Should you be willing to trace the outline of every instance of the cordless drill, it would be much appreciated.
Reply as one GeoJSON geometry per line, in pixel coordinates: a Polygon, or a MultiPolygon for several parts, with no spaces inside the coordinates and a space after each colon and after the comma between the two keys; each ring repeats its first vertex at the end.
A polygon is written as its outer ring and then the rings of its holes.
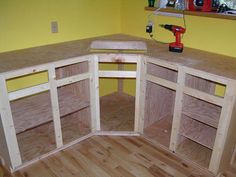
{"type": "Polygon", "coordinates": [[[174,52],[176,52],[181,53],[183,50],[183,46],[184,46],[182,42],[181,44],[181,34],[185,33],[186,30],[184,30],[186,29],[180,26],[165,24],[161,24],[160,26],[173,32],[176,38],[176,41],[171,43],[169,43],[169,51],[174,52]]]}

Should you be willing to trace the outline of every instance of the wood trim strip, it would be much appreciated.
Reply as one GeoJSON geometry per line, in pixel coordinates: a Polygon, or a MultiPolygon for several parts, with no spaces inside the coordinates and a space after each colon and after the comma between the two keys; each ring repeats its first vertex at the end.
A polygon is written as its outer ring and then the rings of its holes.
{"type": "Polygon", "coordinates": [[[207,93],[200,91],[198,91],[198,90],[187,87],[184,87],[183,90],[184,93],[186,94],[194,97],[208,102],[219,106],[223,106],[223,103],[224,99],[213,95],[211,95],[207,93]]]}
{"type": "Polygon", "coordinates": [[[134,71],[99,71],[99,77],[115,78],[136,78],[136,74],[138,74],[134,71]]]}
{"type": "Polygon", "coordinates": [[[16,135],[16,133],[13,120],[11,109],[6,86],[6,81],[4,77],[2,76],[0,76],[0,107],[1,117],[4,134],[5,134],[6,142],[8,149],[11,163],[11,167],[13,168],[22,164],[21,153],[20,155],[19,147],[16,135]]]}
{"type": "Polygon", "coordinates": [[[80,74],[72,76],[58,80],[56,82],[57,87],[65,86],[66,85],[81,81],[87,79],[91,78],[90,77],[90,73],[88,72],[86,73],[80,74]]]}
{"type": "Polygon", "coordinates": [[[63,146],[63,142],[62,133],[61,123],[59,107],[59,102],[58,95],[57,86],[55,78],[56,78],[55,67],[52,65],[51,64],[49,71],[49,76],[50,94],[52,107],[52,111],[54,127],[55,136],[56,144],[57,148],[59,148],[63,146]]]}
{"type": "Polygon", "coordinates": [[[177,86],[177,84],[173,82],[157,77],[149,74],[146,75],[146,80],[162,86],[169,88],[173,90],[176,90],[177,86]]]}
{"type": "Polygon", "coordinates": [[[9,95],[9,100],[11,101],[21,98],[32,95],[38,93],[43,92],[49,90],[49,83],[45,83],[43,84],[42,84],[28,88],[23,89],[16,91],[8,93],[9,95]]]}
{"type": "Polygon", "coordinates": [[[148,58],[147,57],[147,62],[152,64],[167,68],[167,69],[171,69],[177,71],[178,71],[178,66],[174,64],[166,62],[164,62],[158,59],[148,58]]]}

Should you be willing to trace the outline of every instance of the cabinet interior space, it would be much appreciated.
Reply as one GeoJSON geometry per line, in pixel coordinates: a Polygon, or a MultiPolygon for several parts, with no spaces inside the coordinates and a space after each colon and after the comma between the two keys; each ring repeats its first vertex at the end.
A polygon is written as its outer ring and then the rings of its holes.
{"type": "MultiPolygon", "coordinates": [[[[213,95],[215,95],[216,85],[225,87],[225,85],[205,79],[195,76],[188,74],[186,74],[185,84],[186,86],[203,92],[213,95]]],[[[223,95],[218,95],[216,96],[223,97],[224,97],[224,93],[223,95]]]]}
{"type": "Polygon", "coordinates": [[[207,169],[208,167],[209,169],[210,159],[211,161],[212,150],[200,144],[185,137],[181,136],[179,136],[179,140],[180,142],[177,148],[176,153],[180,155],[182,157],[186,159],[188,159],[194,162],[207,169]]]}
{"type": "MultiPolygon", "coordinates": [[[[146,83],[146,94],[145,107],[144,130],[144,136],[154,142],[165,146],[169,148],[171,132],[173,116],[175,100],[176,91],[155,83],[148,81],[146,83]]],[[[150,63],[147,63],[147,74],[159,78],[173,82],[173,83],[177,81],[177,71],[150,63]]]]}
{"type": "Polygon", "coordinates": [[[100,97],[100,109],[101,129],[103,131],[134,131],[134,122],[135,102],[135,97],[134,97],[122,92],[114,92],[114,93],[104,96],[100,97]]]}
{"type": "MultiPolygon", "coordinates": [[[[116,91],[107,95],[100,97],[100,112],[101,130],[104,131],[134,131],[135,104],[135,96],[132,96],[127,93],[126,92],[125,87],[125,83],[133,86],[137,83],[136,82],[135,78],[128,78],[110,77],[112,78],[105,77],[101,77],[100,80],[105,85],[114,84],[118,84],[114,86],[116,87],[116,91]]],[[[99,70],[111,72],[116,71],[136,71],[136,64],[132,63],[99,63],[99,70]]],[[[100,88],[101,88],[103,84],[100,84],[100,88]]]]}
{"type": "Polygon", "coordinates": [[[193,97],[188,95],[184,95],[183,108],[182,113],[185,115],[205,124],[213,127],[216,128],[218,127],[218,124],[222,108],[220,106],[207,102],[193,97]]]}
{"type": "MultiPolygon", "coordinates": [[[[84,80],[69,84],[64,86],[58,87],[58,96],[60,112],[61,122],[62,131],[63,143],[66,144],[75,140],[90,133],[91,131],[91,127],[90,104],[90,99],[89,92],[90,88],[89,83],[89,79],[84,80]]],[[[88,61],[85,62],[73,64],[57,68],[56,71],[56,78],[59,79],[67,78],[76,75],[88,72],[88,61]]]]}
{"type": "Polygon", "coordinates": [[[10,103],[12,111],[14,125],[16,130],[18,142],[22,160],[24,162],[31,160],[39,156],[49,152],[52,150],[56,149],[55,139],[54,132],[54,128],[52,120],[52,109],[49,90],[45,92],[41,93],[31,96],[12,101],[10,103]]]}

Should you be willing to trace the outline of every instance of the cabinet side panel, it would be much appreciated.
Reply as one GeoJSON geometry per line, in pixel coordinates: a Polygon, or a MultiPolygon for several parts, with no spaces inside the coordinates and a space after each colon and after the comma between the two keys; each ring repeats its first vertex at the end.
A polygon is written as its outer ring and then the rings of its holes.
{"type": "Polygon", "coordinates": [[[2,120],[0,116],[0,158],[3,158],[5,164],[2,164],[9,168],[10,166],[11,168],[11,163],[8,149],[5,136],[4,129],[3,131],[2,120]]]}
{"type": "Polygon", "coordinates": [[[149,126],[155,122],[166,116],[170,114],[173,114],[174,104],[175,95],[175,91],[169,89],[153,83],[149,82],[147,82],[146,90],[146,94],[145,115],[144,128],[145,128],[149,126]]]}
{"type": "Polygon", "coordinates": [[[230,123],[227,136],[226,139],[225,145],[221,161],[219,169],[219,172],[224,171],[228,168],[230,167],[230,162],[231,158],[235,158],[233,157],[232,157],[234,149],[236,142],[236,104],[234,100],[234,106],[230,123]]]}

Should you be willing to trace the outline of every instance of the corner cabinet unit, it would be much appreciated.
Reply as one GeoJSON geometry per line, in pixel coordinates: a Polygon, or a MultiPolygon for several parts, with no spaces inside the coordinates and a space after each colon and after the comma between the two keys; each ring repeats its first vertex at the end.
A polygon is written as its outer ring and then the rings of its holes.
{"type": "MultiPolygon", "coordinates": [[[[28,50],[18,54],[9,54],[14,64],[16,55],[19,60],[28,55],[19,69],[15,66],[5,71],[0,74],[0,154],[1,162],[12,171],[19,169],[94,135],[123,135],[142,136],[154,143],[175,154],[186,161],[203,169],[207,169],[215,175],[224,170],[229,166],[236,139],[236,81],[225,74],[220,75],[214,74],[207,69],[195,69],[193,59],[188,63],[189,55],[173,55],[169,53],[160,45],[159,49],[154,44],[150,43],[147,53],[121,53],[124,48],[119,48],[118,53],[97,53],[90,51],[79,54],[77,47],[81,47],[81,51],[87,50],[91,42],[91,40],[66,44],[60,44],[43,48],[28,50]],[[105,131],[100,129],[99,77],[108,78],[136,79],[136,89],[134,117],[132,131],[105,131]],[[30,77],[40,73],[48,78],[38,85],[33,85],[14,91],[8,91],[7,82],[15,78],[30,77]],[[136,65],[136,70],[123,71],[99,70],[99,63],[130,63],[136,65]],[[43,55],[38,51],[44,52],[46,57],[51,54],[53,59],[44,61],[40,60],[43,55]],[[215,93],[218,87],[225,88],[225,92],[219,96],[215,93]],[[37,53],[41,55],[38,56],[39,64],[35,59],[37,53]],[[34,63],[30,66],[26,65],[30,61],[34,63]],[[186,62],[180,62],[185,56],[186,62]],[[150,57],[149,53],[157,57],[150,57]],[[161,53],[155,54],[156,50],[161,53]],[[79,56],[74,58],[70,56],[79,56]],[[64,47],[65,51],[61,52],[64,47]]],[[[206,55],[202,52],[195,61],[206,55]]],[[[207,58],[212,55],[207,53],[207,58]]],[[[0,57],[5,59],[5,54],[0,57]]],[[[231,74],[235,72],[232,68],[231,74]]]]}
{"type": "Polygon", "coordinates": [[[230,160],[233,153],[236,137],[236,107],[235,103],[236,87],[236,82],[233,80],[202,71],[183,66],[177,65],[152,58],[147,57],[146,62],[146,70],[145,81],[143,84],[146,93],[145,102],[145,112],[140,125],[144,137],[155,143],[167,148],[181,157],[190,161],[216,174],[229,166],[230,160]],[[220,96],[216,96],[215,91],[217,86],[225,87],[225,93],[220,96]]]}

